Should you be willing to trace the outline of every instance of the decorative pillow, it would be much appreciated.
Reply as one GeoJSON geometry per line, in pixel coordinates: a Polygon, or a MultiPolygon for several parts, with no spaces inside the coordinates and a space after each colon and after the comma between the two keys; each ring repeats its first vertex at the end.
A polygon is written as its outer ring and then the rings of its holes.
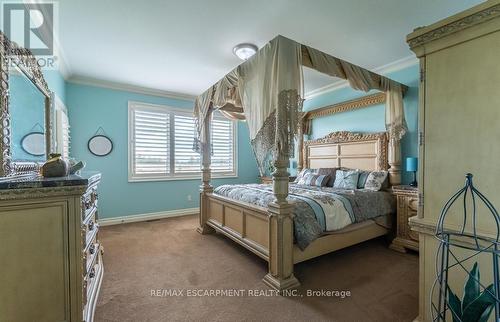
{"type": "Polygon", "coordinates": [[[365,186],[366,181],[368,177],[371,172],[369,171],[360,170],[359,175],[357,186],[358,189],[363,189],[365,186]]]}
{"type": "Polygon", "coordinates": [[[327,175],[321,175],[313,173],[307,173],[299,182],[299,184],[301,184],[313,186],[325,187],[327,182],[329,181],[329,176],[327,175]]]}
{"type": "Polygon", "coordinates": [[[357,187],[358,180],[359,176],[359,171],[357,170],[337,170],[335,179],[334,183],[334,187],[337,188],[352,189],[356,189],[357,187]]]}
{"type": "Polygon", "coordinates": [[[319,175],[325,175],[329,176],[329,179],[326,184],[327,187],[333,187],[335,179],[336,173],[336,171],[340,168],[320,168],[317,173],[319,175]]]}
{"type": "Polygon", "coordinates": [[[315,173],[315,170],[307,168],[303,168],[298,174],[294,182],[295,183],[299,184],[299,183],[305,176],[306,175],[310,173],[315,173]]]}
{"type": "Polygon", "coordinates": [[[295,181],[292,183],[299,183],[300,179],[302,179],[302,177],[311,172],[311,169],[307,168],[305,168],[301,170],[299,171],[301,172],[297,173],[297,177],[295,177],[295,181]]]}
{"type": "Polygon", "coordinates": [[[365,184],[364,188],[369,190],[378,191],[382,189],[383,185],[387,178],[388,172],[386,171],[374,171],[369,174],[365,184]]]}

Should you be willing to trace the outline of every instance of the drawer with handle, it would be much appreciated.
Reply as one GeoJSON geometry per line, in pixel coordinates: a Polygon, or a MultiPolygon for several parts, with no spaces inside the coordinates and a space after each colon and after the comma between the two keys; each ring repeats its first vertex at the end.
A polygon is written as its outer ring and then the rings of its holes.
{"type": "Polygon", "coordinates": [[[103,269],[101,259],[98,255],[97,260],[87,276],[86,275],[85,281],[87,284],[86,290],[86,294],[85,295],[87,300],[86,303],[91,302],[95,302],[96,298],[95,297],[97,293],[99,281],[102,277],[103,269]]]}
{"type": "Polygon", "coordinates": [[[82,225],[82,235],[84,242],[84,248],[88,247],[88,246],[90,242],[94,238],[97,233],[99,229],[99,225],[96,221],[96,217],[95,214],[87,218],[87,219],[82,225]]]}
{"type": "Polygon", "coordinates": [[[94,243],[89,246],[89,247],[85,252],[84,256],[84,261],[83,265],[84,271],[82,275],[87,276],[91,273],[92,269],[95,264],[97,260],[99,248],[99,244],[98,243],[94,243]]]}
{"type": "Polygon", "coordinates": [[[83,251],[83,267],[84,271],[83,274],[84,276],[88,275],[89,272],[94,264],[95,264],[96,260],[100,247],[99,243],[97,239],[97,234],[94,234],[83,251]]]}
{"type": "Polygon", "coordinates": [[[87,297],[88,289],[89,285],[88,284],[88,280],[85,278],[84,277],[82,288],[82,302],[84,309],[86,305],[88,300],[87,297]]]}
{"type": "Polygon", "coordinates": [[[81,199],[82,203],[82,220],[85,220],[86,217],[90,215],[90,213],[96,209],[97,207],[98,197],[97,188],[93,187],[95,188],[90,188],[82,197],[81,199]]]}
{"type": "Polygon", "coordinates": [[[92,301],[93,295],[96,291],[96,284],[98,280],[98,276],[102,273],[102,266],[100,256],[98,255],[93,265],[90,269],[88,273],[85,277],[83,282],[84,284],[83,290],[84,302],[84,306],[87,306],[84,310],[88,309],[87,302],[92,301]]]}

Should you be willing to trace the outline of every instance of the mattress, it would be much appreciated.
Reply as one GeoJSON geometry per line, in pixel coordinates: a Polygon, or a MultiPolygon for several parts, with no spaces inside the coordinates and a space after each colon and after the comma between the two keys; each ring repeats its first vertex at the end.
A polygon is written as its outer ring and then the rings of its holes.
{"type": "MultiPolygon", "coordinates": [[[[316,187],[304,185],[290,184],[288,200],[294,207],[294,233],[296,242],[300,249],[305,249],[310,243],[323,234],[337,231],[343,229],[352,224],[359,223],[382,216],[386,216],[395,213],[396,209],[395,197],[390,193],[383,191],[377,192],[366,190],[349,190],[326,187],[316,187]]],[[[225,185],[217,187],[213,192],[216,194],[236,200],[267,208],[269,203],[275,200],[271,185],[261,184],[245,184],[243,185],[225,185]]]]}
{"type": "Polygon", "coordinates": [[[327,231],[322,235],[341,234],[348,233],[354,231],[376,224],[385,228],[390,229],[392,226],[392,216],[390,215],[384,215],[382,216],[376,217],[372,219],[370,219],[360,222],[351,224],[340,230],[333,231],[329,232],[327,231]]]}

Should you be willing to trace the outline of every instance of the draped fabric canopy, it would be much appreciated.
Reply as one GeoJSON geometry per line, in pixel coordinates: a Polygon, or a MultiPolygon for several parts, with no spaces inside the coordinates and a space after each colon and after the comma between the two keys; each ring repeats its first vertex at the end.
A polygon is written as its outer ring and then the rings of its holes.
{"type": "Polygon", "coordinates": [[[328,75],[346,79],[355,90],[368,91],[374,89],[386,92],[386,126],[390,139],[399,141],[407,130],[403,107],[403,91],[406,86],[357,66],[281,36],[277,36],[249,59],[230,72],[196,99],[194,111],[196,123],[195,150],[208,144],[204,129],[209,110],[218,110],[228,118],[247,121],[253,150],[262,175],[264,167],[264,162],[270,151],[277,157],[293,157],[294,137],[298,131],[300,113],[303,100],[303,77],[302,66],[305,65],[328,75]]]}
{"type": "Polygon", "coordinates": [[[403,92],[407,86],[401,84],[386,77],[381,76],[365,69],[324,53],[308,46],[304,46],[310,60],[310,67],[318,71],[329,75],[335,77],[346,79],[353,89],[363,91],[378,90],[386,93],[386,113],[385,117],[386,129],[389,133],[389,139],[399,141],[407,131],[407,126],[404,114],[403,101],[403,92]]]}

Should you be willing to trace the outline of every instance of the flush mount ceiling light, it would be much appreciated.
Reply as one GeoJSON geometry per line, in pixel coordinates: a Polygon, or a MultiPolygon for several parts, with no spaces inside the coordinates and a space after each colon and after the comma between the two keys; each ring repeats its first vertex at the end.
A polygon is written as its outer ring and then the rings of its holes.
{"type": "Polygon", "coordinates": [[[237,44],[233,49],[233,53],[238,57],[243,60],[247,60],[249,58],[257,52],[258,48],[256,45],[248,43],[237,44]]]}

